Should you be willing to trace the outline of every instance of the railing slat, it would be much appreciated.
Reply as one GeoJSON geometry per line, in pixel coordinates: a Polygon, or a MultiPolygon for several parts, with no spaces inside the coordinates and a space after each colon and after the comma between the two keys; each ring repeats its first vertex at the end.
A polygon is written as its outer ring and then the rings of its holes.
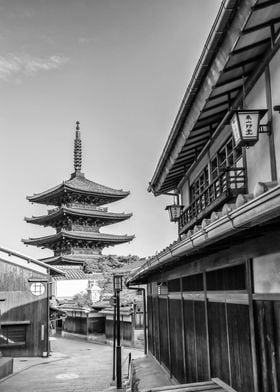
{"type": "Polygon", "coordinates": [[[220,175],[216,178],[204,189],[202,193],[195,198],[188,208],[183,211],[179,219],[179,230],[182,230],[186,225],[192,221],[196,223],[195,221],[199,214],[216,201],[221,195],[228,192],[230,194],[231,190],[237,191],[239,190],[245,192],[246,190],[246,182],[245,167],[235,168],[225,168],[220,175]]]}

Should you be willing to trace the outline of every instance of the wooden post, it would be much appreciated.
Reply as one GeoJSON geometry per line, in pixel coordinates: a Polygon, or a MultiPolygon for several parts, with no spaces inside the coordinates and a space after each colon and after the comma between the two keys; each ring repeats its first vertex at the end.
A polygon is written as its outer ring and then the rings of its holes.
{"type": "Polygon", "coordinates": [[[115,354],[116,352],[116,293],[114,293],[114,306],[113,323],[113,375],[112,379],[114,382],[115,378],[116,362],[115,354]]]}
{"type": "Polygon", "coordinates": [[[251,267],[252,260],[247,260],[246,263],[246,272],[247,288],[248,292],[249,312],[250,334],[251,344],[252,360],[253,372],[254,384],[254,388],[255,392],[259,392],[258,371],[257,357],[256,346],[255,327],[254,322],[254,315],[253,300],[252,296],[253,292],[252,277],[252,265],[251,267]]]}
{"type": "Polygon", "coordinates": [[[205,311],[206,335],[207,343],[206,341],[207,349],[207,355],[208,371],[208,376],[210,381],[211,377],[211,368],[210,351],[209,334],[208,309],[207,290],[206,277],[206,273],[204,270],[203,275],[203,283],[204,295],[205,311]]]}
{"type": "Polygon", "coordinates": [[[184,304],[183,291],[182,282],[182,278],[180,278],[180,282],[181,300],[181,310],[182,324],[181,329],[182,327],[182,336],[183,354],[183,362],[184,378],[184,382],[187,382],[186,377],[186,353],[185,334],[185,327],[184,308],[184,304]]]}
{"type": "Polygon", "coordinates": [[[167,324],[168,330],[167,329],[168,335],[168,345],[169,361],[170,377],[172,377],[172,367],[171,352],[171,348],[170,331],[170,317],[169,294],[167,297],[167,316],[168,320],[167,324]]]}
{"type": "Polygon", "coordinates": [[[144,353],[147,354],[147,328],[146,311],[146,302],[145,289],[142,290],[143,296],[143,319],[144,337],[144,353]]]}

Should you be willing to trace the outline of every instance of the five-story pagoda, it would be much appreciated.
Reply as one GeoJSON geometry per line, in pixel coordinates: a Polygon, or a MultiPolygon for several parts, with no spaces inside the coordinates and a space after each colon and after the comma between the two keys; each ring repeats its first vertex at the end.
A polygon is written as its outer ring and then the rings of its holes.
{"type": "Polygon", "coordinates": [[[55,206],[56,208],[49,210],[47,215],[29,218],[25,218],[26,222],[40,225],[53,227],[56,231],[54,234],[38,238],[23,239],[23,242],[27,245],[33,245],[44,248],[49,248],[54,252],[54,256],[44,259],[44,262],[51,264],[62,264],[67,265],[88,264],[95,263],[101,254],[104,247],[125,243],[132,240],[135,236],[121,235],[113,235],[100,232],[100,228],[103,226],[123,221],[131,217],[132,214],[118,213],[108,212],[108,208],[100,207],[109,203],[120,200],[128,196],[129,192],[110,188],[88,180],[81,171],[82,161],[82,146],[79,122],[76,122],[76,135],[74,143],[74,171],[69,180],[65,181],[61,184],[44,192],[27,197],[28,201],[42,204],[55,206]]]}

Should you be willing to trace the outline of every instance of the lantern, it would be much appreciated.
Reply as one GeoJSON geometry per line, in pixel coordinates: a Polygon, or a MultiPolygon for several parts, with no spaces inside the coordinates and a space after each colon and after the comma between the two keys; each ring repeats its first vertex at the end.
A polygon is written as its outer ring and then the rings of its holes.
{"type": "Polygon", "coordinates": [[[114,291],[120,292],[121,290],[122,292],[122,275],[118,274],[115,274],[113,277],[113,285],[114,291]]]}
{"type": "Polygon", "coordinates": [[[230,123],[231,125],[234,140],[236,146],[240,145],[241,146],[252,146],[258,141],[259,137],[260,119],[266,114],[267,110],[238,110],[234,112],[234,113],[230,123]]]}
{"type": "Polygon", "coordinates": [[[173,203],[175,204],[167,206],[166,207],[165,209],[168,210],[170,219],[171,222],[175,222],[179,219],[183,206],[181,205],[173,203]]]}

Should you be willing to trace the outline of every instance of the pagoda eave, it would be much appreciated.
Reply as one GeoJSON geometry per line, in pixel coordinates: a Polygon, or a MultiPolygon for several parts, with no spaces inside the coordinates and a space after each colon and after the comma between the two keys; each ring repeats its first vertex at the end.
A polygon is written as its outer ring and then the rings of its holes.
{"type": "Polygon", "coordinates": [[[43,237],[26,239],[22,240],[25,245],[32,245],[49,248],[55,243],[59,243],[64,240],[72,241],[83,241],[95,244],[97,244],[102,247],[124,243],[132,241],[136,236],[120,235],[113,235],[101,233],[93,232],[62,231],[51,235],[43,237]]]}
{"type": "Polygon", "coordinates": [[[83,265],[87,258],[82,259],[82,257],[71,257],[71,255],[68,256],[64,255],[58,255],[60,256],[55,256],[47,258],[41,259],[44,263],[51,265],[75,265],[80,264],[78,265],[83,265]]]}
{"type": "Polygon", "coordinates": [[[117,190],[107,187],[101,185],[93,182],[80,175],[70,179],[57,186],[40,193],[36,194],[32,196],[27,196],[27,200],[31,202],[47,205],[60,205],[63,198],[67,195],[78,195],[81,197],[86,197],[91,198],[95,205],[99,206],[123,199],[131,193],[129,191],[117,190]]]}
{"type": "Polygon", "coordinates": [[[36,217],[34,216],[30,218],[26,217],[24,218],[26,222],[45,226],[49,225],[55,227],[56,220],[65,216],[68,217],[76,217],[89,218],[103,221],[103,225],[107,225],[123,221],[132,217],[132,213],[113,213],[100,210],[83,209],[63,207],[52,212],[47,215],[38,216],[36,217]]]}

